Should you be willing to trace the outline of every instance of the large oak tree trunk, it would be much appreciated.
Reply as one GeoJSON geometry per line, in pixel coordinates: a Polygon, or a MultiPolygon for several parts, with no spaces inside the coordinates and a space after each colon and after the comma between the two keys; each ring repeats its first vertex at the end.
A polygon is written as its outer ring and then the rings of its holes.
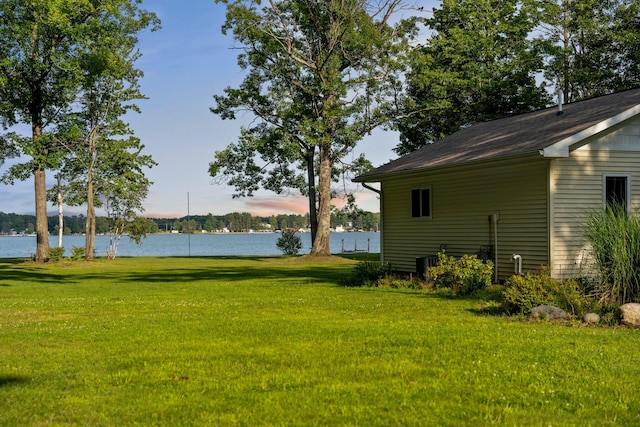
{"type": "MultiPolygon", "coordinates": [[[[47,209],[46,176],[44,162],[40,160],[35,162],[33,171],[34,183],[35,205],[35,212],[36,222],[35,226],[36,236],[36,245],[35,262],[42,263],[48,261],[50,245],[49,240],[47,209]]],[[[40,140],[42,135],[42,109],[33,108],[34,112],[32,120],[32,137],[34,144],[40,140]]],[[[40,153],[40,155],[46,158],[47,153],[40,153]]],[[[41,99],[38,93],[36,100],[41,99]]],[[[39,105],[39,102],[34,102],[35,105],[39,105]]]]}
{"type": "Polygon", "coordinates": [[[36,247],[35,261],[39,263],[48,261],[49,243],[48,221],[47,212],[46,181],[45,170],[41,168],[35,168],[33,174],[34,180],[36,220],[35,229],[37,238],[36,247]]]}

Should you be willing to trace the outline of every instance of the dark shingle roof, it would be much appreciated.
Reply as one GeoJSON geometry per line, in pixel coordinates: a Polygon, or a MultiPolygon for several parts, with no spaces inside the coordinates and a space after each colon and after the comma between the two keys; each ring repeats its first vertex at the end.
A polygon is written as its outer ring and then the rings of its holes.
{"type": "Polygon", "coordinates": [[[563,114],[558,114],[558,106],[506,118],[478,123],[463,129],[449,136],[372,170],[357,177],[355,181],[375,181],[381,176],[424,169],[461,164],[537,152],[628,110],[640,104],[640,88],[563,105],[563,114]]]}

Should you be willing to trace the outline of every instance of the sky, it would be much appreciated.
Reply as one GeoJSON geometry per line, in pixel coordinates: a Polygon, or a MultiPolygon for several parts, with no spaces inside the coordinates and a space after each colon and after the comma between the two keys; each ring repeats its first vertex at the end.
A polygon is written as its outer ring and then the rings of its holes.
{"type": "MultiPolygon", "coordinates": [[[[162,22],[162,28],[154,32],[145,32],[140,35],[140,50],[143,56],[135,63],[145,74],[140,83],[142,92],[148,99],[137,102],[142,112],[126,117],[136,135],[145,146],[144,153],[152,156],[159,165],[145,172],[153,184],[144,203],[144,216],[170,218],[190,215],[222,215],[233,212],[248,212],[254,215],[266,216],[291,213],[304,214],[308,211],[306,198],[293,195],[279,195],[266,191],[259,191],[254,197],[233,199],[234,188],[215,182],[208,172],[209,163],[214,159],[215,152],[236,141],[242,125],[251,123],[252,115],[239,116],[237,120],[223,120],[209,111],[214,104],[213,94],[222,94],[225,87],[238,87],[244,75],[236,63],[239,50],[235,49],[232,35],[223,35],[221,31],[226,9],[224,4],[217,4],[212,0],[147,0],[142,4],[145,9],[155,12],[162,22]]],[[[8,185],[0,184],[0,211],[7,213],[32,214],[34,210],[33,180],[8,185]]],[[[391,150],[398,144],[398,136],[394,132],[378,130],[360,142],[355,153],[363,153],[376,167],[398,157],[391,150]]],[[[356,194],[359,207],[372,212],[379,212],[379,201],[376,193],[360,187],[356,194]]],[[[83,214],[83,207],[65,207],[65,214],[83,214]]],[[[440,4],[435,1],[419,1],[426,11],[440,4]]],[[[47,176],[48,187],[55,186],[54,172],[49,172],[47,176]]],[[[0,169],[1,175],[12,162],[8,160],[0,169]]],[[[333,200],[335,206],[341,206],[342,200],[333,200]]],[[[54,213],[58,209],[52,205],[49,210],[54,213]]]]}

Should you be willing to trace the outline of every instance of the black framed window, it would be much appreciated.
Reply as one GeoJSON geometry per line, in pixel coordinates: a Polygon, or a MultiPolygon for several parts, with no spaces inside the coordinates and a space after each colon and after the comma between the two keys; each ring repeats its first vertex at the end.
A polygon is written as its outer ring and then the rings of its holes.
{"type": "Polygon", "coordinates": [[[413,218],[424,217],[431,217],[431,189],[415,189],[411,191],[411,213],[413,218]]]}
{"type": "Polygon", "coordinates": [[[607,175],[604,179],[604,189],[605,207],[611,207],[615,205],[621,205],[625,211],[628,209],[629,203],[628,197],[629,193],[629,176],[611,175],[607,175]]]}

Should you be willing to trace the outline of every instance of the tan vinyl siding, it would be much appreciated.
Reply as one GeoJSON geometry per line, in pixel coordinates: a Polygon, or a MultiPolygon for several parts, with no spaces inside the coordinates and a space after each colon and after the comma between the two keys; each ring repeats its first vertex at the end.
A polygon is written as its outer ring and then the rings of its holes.
{"type": "Polygon", "coordinates": [[[631,188],[631,208],[636,211],[640,206],[640,121],[636,119],[632,122],[592,139],[584,146],[571,152],[569,158],[556,159],[551,162],[550,177],[552,215],[552,243],[553,274],[557,277],[568,277],[580,275],[589,271],[589,251],[582,234],[581,227],[589,213],[604,208],[604,175],[629,175],[631,188]]]}
{"type": "Polygon", "coordinates": [[[500,278],[505,278],[514,273],[514,264],[510,256],[517,253],[523,256],[523,268],[531,270],[548,263],[547,185],[548,161],[536,156],[525,162],[505,161],[419,173],[386,179],[382,182],[384,218],[384,236],[383,243],[384,259],[397,269],[405,271],[415,271],[415,257],[436,254],[441,244],[446,244],[448,253],[455,256],[477,253],[482,245],[494,244],[490,217],[495,212],[499,213],[498,232],[498,258],[500,278]],[[411,189],[431,188],[432,218],[411,218],[411,189]]]}

